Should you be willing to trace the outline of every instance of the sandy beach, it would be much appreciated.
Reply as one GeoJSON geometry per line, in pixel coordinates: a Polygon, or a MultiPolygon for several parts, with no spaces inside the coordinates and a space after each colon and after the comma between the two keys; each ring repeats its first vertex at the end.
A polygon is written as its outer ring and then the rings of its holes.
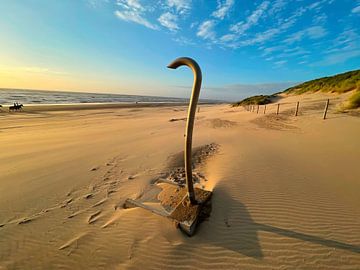
{"type": "Polygon", "coordinates": [[[276,105],[268,105],[266,114],[246,111],[243,107],[232,108],[228,105],[201,105],[196,117],[193,146],[204,150],[208,144],[218,145],[215,152],[204,151],[195,170],[205,176],[200,185],[213,192],[211,217],[199,226],[196,235],[190,238],[182,233],[168,220],[137,208],[123,210],[122,205],[127,198],[135,199],[144,194],[152,183],[171,169],[173,160],[182,155],[187,107],[183,106],[113,106],[36,106],[21,112],[8,113],[3,107],[0,117],[0,269],[272,269],[358,269],[360,265],[360,117],[336,112],[334,104],[326,120],[322,119],[323,103],[301,106],[298,117],[293,116],[294,101],[308,101],[330,98],[336,103],[343,99],[335,95],[317,94],[283,98],[280,116],[275,114],[276,105]]]}

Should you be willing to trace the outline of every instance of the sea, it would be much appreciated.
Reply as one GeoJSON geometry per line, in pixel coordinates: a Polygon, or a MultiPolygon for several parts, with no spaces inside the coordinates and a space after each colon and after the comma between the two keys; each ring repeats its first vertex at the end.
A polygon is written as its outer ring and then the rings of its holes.
{"type": "MultiPolygon", "coordinates": [[[[131,95],[117,94],[94,93],[76,92],[54,91],[19,89],[10,89],[0,88],[0,105],[11,105],[16,102],[22,104],[42,104],[46,105],[53,104],[78,104],[91,103],[95,104],[104,103],[177,103],[187,103],[190,99],[182,98],[152,96],[131,95]]],[[[220,101],[203,99],[199,103],[218,103],[220,101]]]]}

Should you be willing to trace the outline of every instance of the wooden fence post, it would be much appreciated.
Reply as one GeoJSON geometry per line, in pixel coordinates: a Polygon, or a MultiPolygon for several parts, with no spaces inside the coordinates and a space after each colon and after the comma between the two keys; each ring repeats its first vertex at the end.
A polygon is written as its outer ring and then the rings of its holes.
{"type": "Polygon", "coordinates": [[[329,99],[327,99],[324,111],[323,118],[325,121],[327,113],[329,104],[329,99]]]}
{"type": "Polygon", "coordinates": [[[295,115],[293,116],[298,116],[299,102],[297,102],[296,106],[295,115]]]}
{"type": "Polygon", "coordinates": [[[257,105],[257,115],[259,111],[259,105],[257,105]]]}
{"type": "Polygon", "coordinates": [[[278,102],[277,107],[277,113],[276,113],[278,116],[279,112],[280,102],[279,104],[278,102]]]}
{"type": "Polygon", "coordinates": [[[263,111],[264,115],[266,112],[266,104],[264,107],[264,113],[263,111]]]}

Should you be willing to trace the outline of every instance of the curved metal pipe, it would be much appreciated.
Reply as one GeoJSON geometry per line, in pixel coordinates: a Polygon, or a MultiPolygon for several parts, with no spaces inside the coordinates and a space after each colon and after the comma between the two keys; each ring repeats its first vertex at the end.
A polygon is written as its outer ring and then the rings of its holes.
{"type": "Polygon", "coordinates": [[[192,176],[192,164],[191,160],[192,156],[192,138],[194,122],[198,100],[200,92],[202,80],[202,75],[201,70],[199,66],[196,61],[190,58],[186,57],[182,57],[175,60],[166,67],[174,69],[184,65],[189,67],[192,69],[194,76],[194,80],[193,84],[192,93],[189,105],[187,121],[185,137],[185,148],[184,155],[185,165],[186,183],[188,192],[188,196],[191,204],[196,204],[197,202],[195,198],[192,176]]]}

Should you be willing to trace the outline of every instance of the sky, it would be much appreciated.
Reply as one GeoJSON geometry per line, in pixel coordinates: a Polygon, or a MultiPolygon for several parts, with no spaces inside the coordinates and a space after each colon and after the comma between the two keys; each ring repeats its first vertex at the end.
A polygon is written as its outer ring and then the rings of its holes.
{"type": "Polygon", "coordinates": [[[274,93],[304,81],[360,68],[360,0],[162,0],[0,0],[0,87],[129,94],[180,97],[189,97],[193,78],[191,70],[185,67],[175,70],[165,68],[171,61],[180,56],[192,57],[199,63],[203,74],[203,84],[201,98],[237,100],[250,95],[274,93]]]}

